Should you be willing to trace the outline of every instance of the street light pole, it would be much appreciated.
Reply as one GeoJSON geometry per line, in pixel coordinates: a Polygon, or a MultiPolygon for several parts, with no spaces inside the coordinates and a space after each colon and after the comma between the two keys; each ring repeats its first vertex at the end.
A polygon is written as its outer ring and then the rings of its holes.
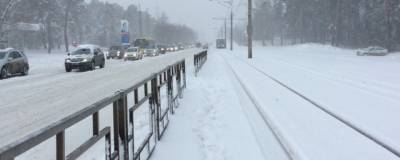
{"type": "Polygon", "coordinates": [[[252,59],[252,34],[253,30],[252,25],[252,0],[248,0],[248,24],[247,28],[248,40],[248,58],[251,59],[252,59]]]}
{"type": "Polygon", "coordinates": [[[143,34],[142,23],[142,17],[141,4],[140,0],[138,2],[138,17],[139,15],[138,19],[138,23],[139,27],[138,26],[139,32],[139,37],[142,38],[143,38],[143,34]]]}
{"type": "Polygon", "coordinates": [[[231,7],[230,22],[230,27],[231,25],[230,32],[230,50],[233,51],[233,9],[232,8],[234,7],[231,7]]]}
{"type": "Polygon", "coordinates": [[[224,37],[226,43],[227,40],[227,21],[225,17],[224,22],[224,37]]]}

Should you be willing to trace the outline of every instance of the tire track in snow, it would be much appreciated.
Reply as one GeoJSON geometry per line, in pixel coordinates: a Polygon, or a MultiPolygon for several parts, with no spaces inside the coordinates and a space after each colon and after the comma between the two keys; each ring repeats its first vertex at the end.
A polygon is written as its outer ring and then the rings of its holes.
{"type": "Polygon", "coordinates": [[[296,95],[300,97],[314,106],[318,108],[327,114],[336,119],[345,125],[351,128],[375,143],[380,146],[384,148],[388,151],[400,158],[400,151],[390,144],[389,144],[380,138],[374,135],[373,135],[361,127],[356,125],[350,121],[346,120],[345,118],[341,116],[336,114],[330,110],[314,101],[314,100],[307,97],[301,93],[295,90],[289,86],[270,75],[262,70],[242,59],[235,57],[238,60],[249,66],[266,77],[267,78],[272,80],[283,87],[287,89],[296,95]]]}

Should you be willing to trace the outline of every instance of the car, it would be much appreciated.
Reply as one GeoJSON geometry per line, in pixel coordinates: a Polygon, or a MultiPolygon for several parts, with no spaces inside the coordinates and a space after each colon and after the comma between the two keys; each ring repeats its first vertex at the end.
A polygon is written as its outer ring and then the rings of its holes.
{"type": "Polygon", "coordinates": [[[159,53],[158,49],[154,48],[149,48],[144,50],[144,54],[147,56],[158,56],[159,54],[159,53]]]}
{"type": "Polygon", "coordinates": [[[29,64],[28,59],[24,53],[15,49],[11,48],[7,48],[5,49],[1,49],[0,52],[0,79],[4,79],[9,77],[10,76],[19,74],[20,75],[28,75],[29,71],[29,64]]]}
{"type": "Polygon", "coordinates": [[[186,47],[182,44],[180,44],[176,47],[178,47],[178,50],[184,50],[185,48],[186,47]]]}
{"type": "Polygon", "coordinates": [[[127,60],[139,60],[143,58],[143,52],[141,51],[140,50],[138,47],[132,47],[128,48],[124,56],[124,60],[126,61],[127,60]]]}
{"type": "Polygon", "coordinates": [[[71,72],[73,68],[74,69],[79,69],[80,71],[95,70],[96,66],[100,66],[98,67],[103,68],[105,67],[105,58],[104,54],[101,49],[101,48],[96,45],[79,45],[75,50],[70,53],[68,53],[68,57],[65,60],[65,68],[66,72],[71,72]]]}
{"type": "Polygon", "coordinates": [[[358,56],[364,56],[368,55],[375,56],[386,56],[388,54],[388,50],[382,47],[376,46],[372,46],[370,47],[358,50],[357,53],[358,56]]]}
{"type": "Polygon", "coordinates": [[[175,51],[175,47],[173,45],[169,45],[168,47],[167,45],[167,51],[170,52],[174,52],[175,51]]]}
{"type": "Polygon", "coordinates": [[[157,49],[159,50],[161,54],[165,54],[167,52],[167,48],[169,47],[162,45],[157,45],[157,49]]]}
{"type": "Polygon", "coordinates": [[[109,58],[113,59],[115,58],[118,59],[123,59],[124,56],[127,48],[127,46],[111,46],[108,52],[108,56],[107,59],[111,59],[109,58]]]}

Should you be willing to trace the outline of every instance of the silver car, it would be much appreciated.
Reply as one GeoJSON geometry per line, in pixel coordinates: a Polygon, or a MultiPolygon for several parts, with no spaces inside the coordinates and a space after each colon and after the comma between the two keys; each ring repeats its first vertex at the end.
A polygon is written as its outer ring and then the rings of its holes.
{"type": "Polygon", "coordinates": [[[388,50],[384,48],[377,46],[374,46],[370,47],[363,49],[358,50],[357,53],[358,56],[364,56],[368,55],[375,56],[384,56],[388,54],[388,50]]]}
{"type": "Polygon", "coordinates": [[[159,56],[160,53],[159,53],[158,49],[145,49],[145,51],[144,51],[146,56],[159,56]]]}
{"type": "Polygon", "coordinates": [[[4,79],[10,76],[15,75],[28,75],[29,71],[29,65],[28,60],[24,53],[21,52],[12,48],[7,48],[9,49],[4,49],[0,50],[0,79],[4,79]]]}

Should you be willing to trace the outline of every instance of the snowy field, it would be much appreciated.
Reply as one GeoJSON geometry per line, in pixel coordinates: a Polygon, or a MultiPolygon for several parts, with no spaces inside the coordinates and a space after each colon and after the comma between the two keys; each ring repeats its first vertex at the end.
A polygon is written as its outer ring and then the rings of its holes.
{"type": "MultiPolygon", "coordinates": [[[[193,54],[201,51],[196,49],[191,49],[167,54],[156,57],[148,57],[141,61],[133,61],[111,60],[107,61],[105,69],[98,69],[94,71],[84,72],[75,71],[71,73],[66,73],[63,64],[66,54],[61,52],[54,54],[48,54],[31,52],[27,51],[26,53],[29,58],[31,69],[30,75],[22,77],[15,77],[0,81],[1,90],[0,91],[0,129],[0,148],[34,132],[82,109],[101,99],[111,95],[121,89],[125,89],[146,78],[152,74],[177,61],[186,58],[192,58],[193,54]]],[[[90,120],[82,122],[66,131],[67,147],[66,149],[68,153],[90,137],[90,120]],[[87,134],[71,132],[77,128],[87,128],[87,134]],[[76,141],[68,141],[68,139],[76,139],[76,141]]],[[[48,150],[44,153],[42,149],[34,150],[23,159],[53,159],[54,154],[53,149],[48,150]]],[[[111,117],[111,106],[104,111],[99,112],[101,117],[111,117]]],[[[109,122],[101,122],[100,127],[106,126],[109,122]]],[[[54,143],[46,142],[44,146],[54,145],[54,143]]]]}
{"type": "Polygon", "coordinates": [[[246,60],[246,49],[232,53],[221,53],[229,63],[247,90],[253,97],[264,116],[269,118],[270,123],[280,137],[283,146],[292,158],[299,159],[399,159],[396,155],[400,149],[400,127],[393,122],[399,122],[400,104],[400,84],[400,75],[396,73],[400,65],[400,55],[394,54],[383,57],[357,57],[354,50],[346,50],[325,46],[308,44],[289,47],[279,47],[255,48],[254,60],[246,60]],[[274,78],[323,108],[319,108],[275,82],[270,77],[274,78]],[[360,132],[368,134],[366,136],[361,134],[360,132]],[[394,154],[387,150],[392,150],[394,154]]]}

